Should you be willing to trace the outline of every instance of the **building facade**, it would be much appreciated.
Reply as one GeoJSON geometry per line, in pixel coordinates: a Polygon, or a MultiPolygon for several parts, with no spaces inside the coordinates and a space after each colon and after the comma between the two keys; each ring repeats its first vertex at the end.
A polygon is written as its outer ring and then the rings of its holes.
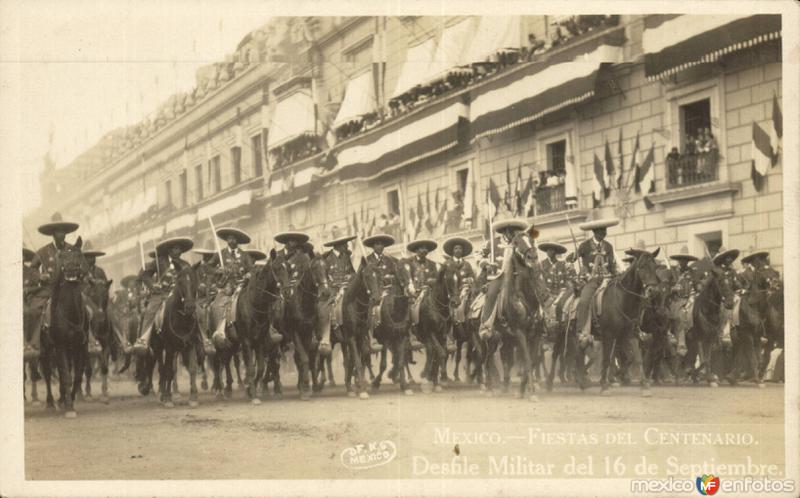
{"type": "MultiPolygon", "coordinates": [[[[197,246],[215,247],[210,226],[235,225],[251,233],[255,248],[270,249],[274,233],[289,229],[307,231],[316,245],[340,233],[389,233],[405,243],[418,236],[440,240],[457,233],[480,245],[490,217],[525,216],[538,226],[540,238],[571,245],[584,237],[576,225],[586,219],[613,216],[622,220],[608,235],[618,252],[640,243],[676,255],[684,245],[696,256],[727,248],[770,250],[772,265],[783,267],[782,159],[780,155],[781,16],[704,16],[624,15],[596,16],[278,18],[245,37],[228,60],[198,70],[196,89],[173,97],[141,124],[111,133],[72,165],[43,174],[43,206],[26,224],[33,227],[55,211],[82,224],[80,233],[109,254],[102,263],[114,278],[138,271],[145,253],[166,236],[189,235],[197,246]],[[754,180],[754,123],[769,135],[773,163],[754,180]]],[[[391,248],[401,254],[404,243],[391,248]]]]}

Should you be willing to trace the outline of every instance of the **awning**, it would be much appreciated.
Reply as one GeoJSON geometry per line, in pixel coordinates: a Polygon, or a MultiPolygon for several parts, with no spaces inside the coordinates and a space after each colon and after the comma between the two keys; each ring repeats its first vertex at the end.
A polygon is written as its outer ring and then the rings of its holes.
{"type": "Polygon", "coordinates": [[[269,140],[268,148],[273,149],[303,135],[315,135],[315,117],[313,101],[309,90],[299,90],[278,101],[275,107],[270,124],[268,140],[269,140]]]}
{"type": "Polygon", "coordinates": [[[252,197],[252,190],[248,189],[244,189],[234,194],[226,196],[218,200],[199,208],[197,212],[197,220],[201,222],[211,216],[211,217],[237,208],[246,205],[250,204],[252,197]]]}
{"type": "Polygon", "coordinates": [[[274,205],[284,207],[307,201],[312,193],[315,183],[313,180],[316,167],[310,166],[299,170],[287,176],[279,176],[273,179],[270,188],[270,202],[274,205]]]}
{"type": "Polygon", "coordinates": [[[536,120],[545,115],[586,100],[594,95],[596,79],[603,63],[618,63],[622,61],[622,44],[625,32],[621,28],[606,35],[557,53],[545,61],[526,65],[521,69],[475,89],[472,94],[470,117],[473,140],[498,133],[519,125],[536,120]]]}
{"type": "Polygon", "coordinates": [[[351,79],[347,85],[342,103],[333,124],[333,128],[337,128],[351,121],[356,120],[365,115],[374,112],[376,108],[375,90],[372,71],[368,71],[351,79]]]}
{"type": "Polygon", "coordinates": [[[478,19],[471,17],[446,28],[443,32],[442,37],[437,46],[436,51],[429,67],[426,72],[432,80],[442,79],[452,72],[465,71],[463,67],[473,62],[467,57],[470,41],[473,37],[478,19]]]}
{"type": "Polygon", "coordinates": [[[714,61],[726,54],[781,37],[781,15],[652,15],[645,18],[645,29],[643,33],[643,48],[645,55],[645,72],[649,80],[671,75],[693,66],[714,61]]]}
{"type": "Polygon", "coordinates": [[[434,74],[430,72],[431,64],[434,59],[436,47],[436,42],[435,38],[430,38],[419,45],[413,47],[409,47],[406,54],[406,59],[403,65],[394,90],[392,94],[392,98],[398,97],[420,84],[430,79],[434,74]]]}
{"type": "Polygon", "coordinates": [[[373,179],[385,173],[454,147],[458,144],[459,120],[467,117],[468,109],[460,100],[448,99],[415,113],[408,114],[396,122],[361,136],[350,142],[346,142],[338,149],[337,164],[331,173],[338,173],[341,181],[373,179]]]}
{"type": "Polygon", "coordinates": [[[194,226],[196,221],[196,217],[195,213],[188,213],[175,217],[166,222],[166,229],[167,233],[176,231],[183,228],[190,228],[194,226]]]}
{"type": "Polygon", "coordinates": [[[467,63],[485,62],[492,56],[500,51],[518,49],[522,46],[521,33],[521,16],[482,16],[479,21],[478,27],[471,35],[464,58],[467,63]]]}

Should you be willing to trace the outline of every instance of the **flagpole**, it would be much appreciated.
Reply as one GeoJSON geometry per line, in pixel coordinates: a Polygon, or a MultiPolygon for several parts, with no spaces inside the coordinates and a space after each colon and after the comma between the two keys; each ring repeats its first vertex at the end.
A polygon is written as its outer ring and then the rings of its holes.
{"type": "Polygon", "coordinates": [[[157,245],[155,240],[151,238],[151,242],[153,243],[154,247],[154,257],[156,265],[158,279],[160,282],[161,278],[160,269],[159,259],[159,255],[157,249],[157,245]]]}
{"type": "Polygon", "coordinates": [[[140,251],[141,266],[142,270],[144,270],[146,266],[146,262],[145,257],[142,241],[138,239],[138,243],[140,251]]]}
{"type": "Polygon", "coordinates": [[[224,263],[222,255],[222,251],[219,242],[218,238],[216,235],[216,230],[211,216],[208,216],[208,220],[210,224],[214,238],[215,244],[220,262],[220,268],[224,270],[224,263]]]}

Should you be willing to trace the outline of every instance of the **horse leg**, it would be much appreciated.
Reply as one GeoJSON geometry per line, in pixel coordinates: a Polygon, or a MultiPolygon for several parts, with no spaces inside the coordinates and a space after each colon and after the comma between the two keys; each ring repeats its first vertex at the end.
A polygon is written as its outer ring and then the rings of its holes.
{"type": "Polygon", "coordinates": [[[52,359],[49,355],[49,351],[43,350],[40,362],[41,363],[45,381],[46,393],[46,406],[48,410],[55,410],[55,401],[52,392],[51,382],[52,380],[52,359]]]}
{"type": "Polygon", "coordinates": [[[174,378],[174,370],[176,359],[175,352],[169,345],[165,345],[164,360],[162,364],[161,372],[163,389],[161,400],[165,407],[170,408],[174,407],[172,396],[172,389],[174,378]]]}
{"type": "Polygon", "coordinates": [[[234,354],[229,350],[217,354],[220,354],[222,358],[221,359],[225,369],[226,377],[226,381],[223,394],[225,399],[230,399],[232,395],[233,388],[232,388],[234,379],[232,373],[231,364],[233,360],[234,354]]]}
{"type": "Polygon", "coordinates": [[[527,393],[527,389],[531,382],[531,378],[533,374],[532,365],[532,360],[528,343],[525,333],[520,329],[514,329],[514,339],[520,362],[519,369],[519,375],[521,380],[519,390],[517,394],[517,399],[524,399],[527,393]]]}
{"type": "Polygon", "coordinates": [[[257,340],[253,346],[254,352],[255,374],[252,384],[253,386],[254,398],[253,404],[260,404],[263,391],[264,382],[266,375],[264,349],[264,339],[262,338],[257,340]]]}
{"type": "Polygon", "coordinates": [[[237,386],[241,389],[245,389],[245,383],[241,376],[241,360],[239,352],[233,353],[232,359],[236,374],[237,386]]]}
{"type": "Polygon", "coordinates": [[[560,376],[563,380],[564,361],[558,361],[566,349],[565,339],[564,334],[556,333],[556,338],[551,351],[551,360],[546,382],[546,388],[548,391],[552,391],[556,367],[558,363],[560,363],[560,376]]]}
{"type": "Polygon", "coordinates": [[[331,345],[331,355],[328,355],[325,359],[325,366],[327,369],[327,377],[329,385],[332,387],[336,386],[336,383],[334,379],[334,374],[332,368],[332,360],[333,356],[332,352],[334,345],[331,345]]]}
{"type": "Polygon", "coordinates": [[[109,359],[110,361],[110,351],[108,347],[108,342],[106,342],[106,346],[101,351],[101,362],[100,366],[101,380],[101,394],[100,401],[107,404],[109,402],[108,389],[109,359]]]}
{"type": "MultiPolygon", "coordinates": [[[[73,373],[72,391],[68,397],[68,400],[74,401],[77,393],[80,392],[83,373],[85,370],[85,364],[88,363],[87,350],[83,347],[79,346],[72,351],[73,373]]],[[[67,416],[71,418],[70,414],[70,410],[67,410],[67,416]]],[[[73,407],[72,413],[76,415],[76,412],[73,407]]]]}
{"type": "Polygon", "coordinates": [[[379,371],[377,375],[373,378],[372,385],[373,389],[378,390],[380,387],[382,381],[382,377],[387,367],[387,356],[388,352],[385,346],[380,353],[380,358],[379,371]]]}
{"type": "Polygon", "coordinates": [[[609,380],[609,369],[615,357],[616,342],[616,338],[612,336],[610,331],[604,331],[603,335],[602,348],[603,348],[602,355],[601,378],[600,382],[601,384],[601,394],[610,394],[609,387],[610,389],[609,380]]]}
{"type": "Polygon", "coordinates": [[[175,351],[171,372],[172,372],[171,381],[171,394],[173,399],[178,401],[181,397],[179,390],[177,378],[177,374],[179,370],[178,354],[175,351]]]}
{"type": "Polygon", "coordinates": [[[188,405],[191,409],[199,406],[198,399],[197,379],[198,365],[197,343],[193,341],[189,344],[188,349],[184,353],[185,358],[188,365],[188,369],[190,380],[190,388],[188,405]]]}
{"type": "MultiPolygon", "coordinates": [[[[652,396],[650,389],[650,379],[645,375],[642,354],[638,337],[636,337],[635,332],[632,332],[630,337],[627,338],[625,352],[625,356],[632,360],[633,365],[640,377],[641,395],[644,397],[648,397],[652,396]]],[[[655,343],[655,338],[652,339],[655,343]]],[[[632,362],[628,361],[629,365],[632,362]]],[[[656,361],[656,366],[659,364],[656,361]]]]}
{"type": "Polygon", "coordinates": [[[244,384],[246,393],[252,404],[260,404],[260,401],[257,396],[256,373],[254,354],[254,349],[249,339],[250,338],[243,338],[241,345],[241,353],[245,368],[245,375],[244,384]]]}
{"type": "Polygon", "coordinates": [[[76,394],[79,400],[90,402],[94,401],[91,391],[91,380],[93,375],[93,371],[92,364],[93,358],[88,356],[85,367],[81,372],[81,379],[85,374],[85,395],[81,388],[79,383],[79,388],[76,394]]]}
{"type": "MultiPolygon", "coordinates": [[[[366,400],[369,396],[366,391],[365,366],[363,359],[365,358],[364,352],[358,348],[358,344],[355,335],[351,334],[349,338],[349,354],[353,363],[357,377],[356,380],[356,386],[359,392],[359,397],[366,400]]],[[[370,356],[366,356],[367,360],[370,356]]]]}

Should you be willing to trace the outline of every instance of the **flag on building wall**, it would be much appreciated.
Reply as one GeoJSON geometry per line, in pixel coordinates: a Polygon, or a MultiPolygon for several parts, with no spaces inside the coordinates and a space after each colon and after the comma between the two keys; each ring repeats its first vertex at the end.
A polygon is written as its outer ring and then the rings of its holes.
{"type": "Polygon", "coordinates": [[[498,189],[492,178],[489,182],[489,187],[487,190],[487,203],[488,213],[487,211],[488,218],[492,219],[496,216],[497,212],[501,199],[498,189]]]}
{"type": "Polygon", "coordinates": [[[565,151],[565,198],[567,207],[571,208],[576,207],[578,202],[577,189],[577,174],[574,162],[574,157],[572,153],[570,135],[567,136],[565,151]]]}
{"type": "Polygon", "coordinates": [[[605,171],[606,175],[604,181],[604,186],[605,190],[604,197],[607,198],[610,194],[611,187],[615,184],[615,168],[609,144],[608,139],[606,139],[605,146],[605,171]]]}
{"type": "Polygon", "coordinates": [[[471,163],[467,171],[466,187],[463,200],[463,212],[462,217],[465,222],[471,221],[473,217],[474,205],[474,188],[473,169],[471,163]]]}
{"type": "Polygon", "coordinates": [[[523,191],[522,164],[521,160],[518,166],[517,176],[515,182],[515,207],[514,211],[515,215],[520,216],[524,215],[524,209],[525,201],[524,196],[526,195],[523,191]]]}
{"type": "Polygon", "coordinates": [[[522,190],[522,193],[520,197],[522,203],[521,210],[522,215],[526,217],[534,215],[533,210],[535,202],[533,183],[533,174],[529,172],[529,176],[522,190]]]}
{"type": "Polygon", "coordinates": [[[752,128],[751,156],[752,160],[751,171],[751,178],[756,191],[761,191],[763,187],[763,181],[773,160],[774,154],[770,141],[770,137],[758,124],[754,122],[752,128]]]}
{"type": "Polygon", "coordinates": [[[418,194],[417,203],[416,215],[415,236],[419,234],[421,230],[424,217],[424,207],[422,201],[422,195],[421,190],[418,194]]]}
{"type": "Polygon", "coordinates": [[[647,208],[650,209],[654,206],[647,196],[647,194],[655,191],[654,174],[654,144],[651,144],[651,148],[642,163],[637,169],[636,178],[636,192],[643,192],[644,194],[643,200],[647,208]]]}
{"type": "Polygon", "coordinates": [[[615,184],[617,189],[621,189],[624,174],[623,135],[622,129],[620,126],[618,144],[619,166],[619,172],[618,170],[615,184]]]}
{"type": "Polygon", "coordinates": [[[639,188],[637,180],[638,173],[638,169],[641,164],[641,160],[640,155],[641,153],[639,137],[639,131],[637,131],[634,147],[631,158],[631,161],[626,179],[627,185],[623,185],[629,192],[631,188],[635,186],[636,191],[638,192],[639,188]]]}
{"type": "Polygon", "coordinates": [[[601,162],[596,153],[594,155],[594,175],[593,198],[593,207],[598,208],[602,201],[606,196],[605,174],[601,162]]]}
{"type": "Polygon", "coordinates": [[[772,151],[772,155],[771,159],[772,167],[776,165],[781,154],[783,129],[782,124],[782,113],[776,93],[773,96],[772,123],[772,128],[770,132],[770,144],[772,151]]]}

